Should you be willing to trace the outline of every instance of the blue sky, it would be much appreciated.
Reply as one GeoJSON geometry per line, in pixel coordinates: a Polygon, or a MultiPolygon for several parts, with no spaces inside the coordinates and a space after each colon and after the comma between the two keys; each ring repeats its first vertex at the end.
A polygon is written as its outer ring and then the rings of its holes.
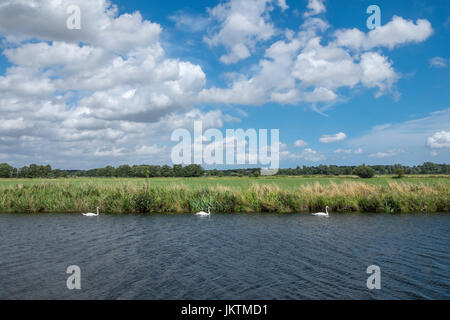
{"type": "Polygon", "coordinates": [[[334,0],[156,1],[42,1],[32,8],[24,1],[8,1],[0,10],[0,33],[2,44],[0,59],[0,135],[0,161],[19,166],[31,163],[48,163],[59,168],[88,168],[125,163],[171,163],[171,132],[178,128],[192,129],[193,120],[202,120],[206,128],[279,129],[281,144],[281,167],[326,164],[420,164],[426,161],[448,163],[450,152],[450,45],[450,3],[446,1],[344,1],[334,0]],[[77,3],[81,9],[81,30],[68,30],[65,26],[67,5],[77,3]],[[367,7],[375,3],[381,8],[381,26],[372,31],[366,27],[367,7]]]}

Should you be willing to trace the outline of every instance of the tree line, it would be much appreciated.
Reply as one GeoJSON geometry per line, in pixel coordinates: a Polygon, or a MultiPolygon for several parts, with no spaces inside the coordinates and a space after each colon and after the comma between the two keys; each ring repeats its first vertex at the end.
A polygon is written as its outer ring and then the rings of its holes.
{"type": "MultiPolygon", "coordinates": [[[[199,165],[193,164],[185,166],[179,165],[170,166],[166,165],[161,166],[157,165],[121,165],[117,167],[109,166],[101,168],[86,170],[66,170],[54,169],[49,165],[41,165],[33,164],[19,168],[15,168],[6,163],[0,164],[0,178],[49,178],[72,177],[139,177],[143,178],[160,177],[189,177],[212,176],[259,176],[261,172],[259,168],[245,169],[232,169],[222,170],[216,169],[206,170],[199,165]]],[[[382,165],[366,166],[374,170],[374,174],[383,175],[387,175],[398,174],[399,170],[406,174],[450,174],[450,165],[425,162],[424,164],[415,166],[404,166],[399,164],[393,165],[382,165]]],[[[304,175],[347,175],[354,174],[355,166],[318,165],[320,166],[298,166],[294,169],[290,168],[286,169],[280,169],[277,175],[287,175],[291,176],[304,175]]]]}
{"type": "MultiPolygon", "coordinates": [[[[446,164],[438,164],[430,162],[426,162],[421,165],[413,166],[404,166],[400,164],[388,165],[369,165],[366,167],[372,168],[377,175],[389,175],[398,174],[399,171],[403,171],[406,174],[412,175],[417,174],[450,174],[450,165],[446,164]]],[[[280,175],[349,175],[354,174],[354,171],[357,166],[353,166],[320,165],[316,166],[307,167],[309,166],[298,167],[294,169],[280,169],[278,173],[280,175]]]]}
{"type": "Polygon", "coordinates": [[[33,164],[19,168],[15,168],[3,162],[0,166],[0,178],[48,178],[71,177],[139,177],[143,178],[160,177],[199,177],[205,175],[205,171],[200,165],[194,164],[185,166],[177,165],[170,166],[166,165],[161,166],[157,165],[135,165],[131,166],[126,164],[118,167],[108,166],[103,168],[99,168],[87,170],[68,170],[52,169],[50,165],[41,165],[33,164]]]}

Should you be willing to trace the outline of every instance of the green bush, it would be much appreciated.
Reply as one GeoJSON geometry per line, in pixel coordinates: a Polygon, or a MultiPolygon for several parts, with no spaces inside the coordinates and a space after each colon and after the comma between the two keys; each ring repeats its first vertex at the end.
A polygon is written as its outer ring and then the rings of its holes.
{"type": "Polygon", "coordinates": [[[396,176],[397,174],[396,178],[400,179],[404,177],[404,173],[405,174],[403,169],[401,168],[397,168],[396,171],[396,176]]]}
{"type": "Polygon", "coordinates": [[[375,170],[370,167],[369,167],[364,164],[363,165],[356,167],[353,171],[353,173],[361,178],[372,178],[375,174],[375,170]]]}

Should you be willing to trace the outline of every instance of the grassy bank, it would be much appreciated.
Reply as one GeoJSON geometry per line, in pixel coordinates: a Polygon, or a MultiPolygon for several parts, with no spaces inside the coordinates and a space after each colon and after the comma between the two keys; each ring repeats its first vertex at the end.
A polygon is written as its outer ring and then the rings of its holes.
{"type": "MultiPolygon", "coordinates": [[[[0,184],[0,212],[15,213],[37,213],[42,212],[75,213],[93,211],[98,205],[104,213],[187,213],[206,209],[208,202],[213,206],[213,212],[220,213],[247,212],[266,212],[281,213],[322,211],[327,204],[332,212],[381,212],[396,213],[419,212],[450,212],[450,188],[447,179],[431,183],[413,182],[396,182],[392,179],[383,183],[367,183],[356,180],[321,183],[317,182],[294,184],[292,181],[289,187],[282,187],[276,183],[262,183],[246,179],[252,184],[244,188],[236,182],[236,186],[225,186],[216,184],[191,186],[186,184],[168,183],[171,179],[166,179],[166,184],[155,184],[152,178],[148,184],[142,179],[139,184],[132,181],[123,181],[119,183],[106,183],[98,181],[81,183],[71,179],[52,182],[0,184]]],[[[271,178],[276,182],[278,178],[271,178]]]]}
{"type": "MultiPolygon", "coordinates": [[[[433,186],[437,184],[445,184],[450,187],[450,175],[416,175],[406,176],[402,179],[394,179],[394,176],[385,175],[379,176],[369,179],[361,179],[356,176],[325,176],[315,175],[313,176],[270,176],[254,178],[252,177],[210,177],[188,178],[149,178],[148,183],[152,186],[173,186],[184,185],[190,188],[216,187],[220,186],[227,187],[234,189],[246,190],[254,185],[265,185],[276,186],[283,190],[293,190],[305,185],[313,185],[317,183],[323,185],[327,185],[332,183],[341,184],[345,182],[358,182],[370,185],[380,185],[387,186],[393,182],[399,182],[411,184],[425,184],[433,186]]],[[[61,184],[70,183],[76,185],[105,185],[130,184],[138,187],[142,186],[146,183],[146,179],[142,178],[86,178],[37,179],[0,179],[0,187],[19,184],[30,185],[46,183],[53,184],[61,184]]]]}

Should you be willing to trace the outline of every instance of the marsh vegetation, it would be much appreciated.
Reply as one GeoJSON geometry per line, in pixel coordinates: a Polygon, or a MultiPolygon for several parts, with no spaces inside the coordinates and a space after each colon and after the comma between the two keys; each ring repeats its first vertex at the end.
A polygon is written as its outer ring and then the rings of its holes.
{"type": "Polygon", "coordinates": [[[347,212],[378,212],[397,213],[420,212],[450,212],[450,180],[449,176],[404,178],[400,180],[386,177],[363,180],[351,176],[335,178],[325,177],[310,177],[210,178],[188,178],[184,179],[170,178],[146,179],[100,179],[86,178],[82,179],[24,180],[0,180],[0,212],[13,213],[75,213],[86,212],[98,206],[105,213],[189,213],[205,210],[210,203],[213,213],[257,213],[262,212],[281,213],[312,212],[324,209],[327,204],[330,208],[330,212],[338,213],[347,212]]]}

